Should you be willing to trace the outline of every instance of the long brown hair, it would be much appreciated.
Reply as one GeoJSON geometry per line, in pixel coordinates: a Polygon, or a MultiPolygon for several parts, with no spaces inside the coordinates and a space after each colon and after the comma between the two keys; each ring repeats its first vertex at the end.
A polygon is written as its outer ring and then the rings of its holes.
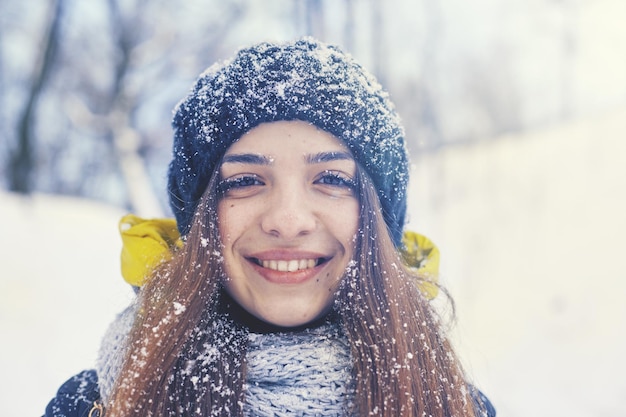
{"type": "Polygon", "coordinates": [[[107,417],[154,416],[186,416],[191,412],[207,416],[242,416],[243,380],[246,343],[243,330],[220,319],[218,312],[218,293],[223,273],[220,242],[217,223],[217,185],[218,175],[216,171],[212,177],[197,209],[191,230],[185,238],[185,244],[168,263],[159,268],[142,288],[138,298],[139,310],[127,341],[127,351],[122,368],[107,406],[107,417]],[[204,357],[190,357],[190,352],[204,352],[204,357]],[[220,349],[206,349],[212,346],[220,349]]]}
{"type": "MultiPolygon", "coordinates": [[[[207,416],[243,416],[243,384],[245,377],[246,331],[218,313],[220,282],[224,276],[217,223],[217,171],[198,206],[193,224],[184,246],[169,263],[159,269],[142,289],[139,297],[140,309],[127,342],[127,354],[107,408],[107,417],[152,416],[180,416],[196,413],[207,416]]],[[[364,170],[357,169],[361,210],[354,262],[348,268],[337,296],[336,307],[351,346],[356,394],[353,402],[355,415],[399,416],[474,417],[474,405],[463,372],[431,306],[417,288],[418,277],[405,267],[386,229],[375,189],[364,170]]]]}
{"type": "Polygon", "coordinates": [[[351,345],[356,386],[355,410],[357,415],[398,416],[475,416],[469,388],[458,361],[442,330],[436,313],[419,289],[418,284],[422,279],[406,267],[389,237],[374,187],[363,170],[358,170],[361,195],[361,223],[354,268],[347,273],[337,299],[345,330],[351,345]]]}

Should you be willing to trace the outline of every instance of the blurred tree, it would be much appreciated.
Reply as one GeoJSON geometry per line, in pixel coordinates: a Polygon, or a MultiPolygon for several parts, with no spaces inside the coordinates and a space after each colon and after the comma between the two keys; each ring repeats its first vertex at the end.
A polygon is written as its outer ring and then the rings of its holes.
{"type": "Polygon", "coordinates": [[[346,19],[343,32],[344,44],[346,50],[352,52],[355,48],[356,29],[355,20],[355,13],[354,0],[345,0],[345,11],[346,19]]]}
{"type": "Polygon", "coordinates": [[[306,9],[305,13],[306,25],[306,34],[321,39],[326,39],[325,32],[325,18],[322,0],[306,0],[306,9]]]}
{"type": "Polygon", "coordinates": [[[23,109],[18,121],[16,148],[9,152],[7,175],[9,190],[21,193],[30,193],[32,186],[32,177],[34,168],[33,151],[34,143],[33,130],[37,106],[45,85],[50,77],[58,48],[63,10],[63,0],[53,0],[50,6],[48,27],[42,42],[43,47],[40,54],[37,58],[37,62],[27,94],[23,109]]]}
{"type": "MultiPolygon", "coordinates": [[[[203,68],[230,55],[238,47],[263,40],[283,40],[307,34],[341,45],[375,74],[390,93],[405,123],[409,147],[436,149],[454,142],[485,139],[550,120],[558,121],[603,102],[598,95],[588,106],[583,95],[589,96],[591,88],[583,89],[580,78],[582,57],[588,55],[595,38],[583,31],[602,4],[577,0],[544,0],[527,7],[521,0],[502,6],[487,2],[391,0],[387,1],[273,0],[265,3],[252,0],[29,0],[0,0],[0,121],[4,129],[0,130],[3,186],[22,193],[30,190],[86,196],[125,206],[139,214],[159,212],[152,188],[163,191],[170,151],[170,110],[203,68]],[[531,30],[538,18],[549,30],[531,30]]],[[[587,74],[585,82],[595,80],[610,65],[598,64],[595,74],[587,74]]],[[[616,98],[624,88],[621,83],[611,93],[616,98]]],[[[158,195],[162,207],[167,196],[158,195]]]]}
{"type": "Polygon", "coordinates": [[[421,5],[422,14],[424,18],[423,37],[418,49],[410,52],[415,56],[417,69],[414,76],[405,80],[401,80],[402,84],[396,89],[400,100],[399,107],[404,108],[407,132],[412,133],[416,140],[409,141],[409,147],[414,151],[436,149],[443,145],[444,137],[441,126],[441,110],[440,95],[437,89],[440,83],[441,71],[439,64],[443,40],[444,22],[442,8],[438,2],[430,0],[422,0],[421,5]]]}
{"type": "MultiPolygon", "coordinates": [[[[57,135],[56,143],[69,142],[59,150],[49,153],[49,169],[63,173],[63,167],[75,165],[71,174],[48,185],[54,190],[93,196],[104,192],[102,184],[119,181],[126,191],[121,203],[137,214],[149,216],[161,215],[161,201],[155,194],[147,159],[155,146],[160,146],[161,141],[150,134],[150,128],[139,124],[159,116],[140,117],[140,113],[169,94],[176,85],[196,76],[199,68],[206,66],[197,61],[210,62],[216,60],[223,38],[236,28],[235,23],[245,9],[245,2],[204,2],[203,6],[214,6],[207,12],[205,8],[199,13],[199,3],[183,8],[181,2],[134,0],[106,0],[98,16],[102,21],[81,26],[76,20],[74,31],[65,44],[64,64],[66,69],[57,80],[55,95],[50,98],[63,103],[62,115],[68,119],[68,136],[57,135]]],[[[179,91],[174,99],[170,97],[165,109],[150,107],[161,116],[167,115],[173,104],[181,96],[179,91]]],[[[75,11],[75,19],[83,18],[85,11],[75,11]]],[[[160,127],[169,123],[157,123],[160,127]]]]}
{"type": "Polygon", "coordinates": [[[373,71],[380,83],[384,86],[388,86],[388,76],[387,72],[388,58],[386,54],[386,48],[384,20],[384,10],[382,0],[370,0],[371,20],[371,40],[373,71]]]}
{"type": "MultiPolygon", "coordinates": [[[[4,103],[4,96],[5,98],[7,93],[6,84],[6,79],[8,78],[5,74],[5,64],[4,60],[5,54],[5,43],[4,39],[5,35],[5,28],[3,24],[3,18],[0,17],[0,126],[8,126],[9,120],[4,103]]],[[[0,144],[4,144],[0,149],[0,161],[8,160],[9,151],[6,146],[9,140],[8,129],[0,129],[0,144]]],[[[4,3],[0,0],[0,16],[4,16],[5,16],[4,3]]],[[[9,177],[8,172],[3,172],[2,166],[0,164],[0,173],[2,173],[2,177],[9,177]]]]}

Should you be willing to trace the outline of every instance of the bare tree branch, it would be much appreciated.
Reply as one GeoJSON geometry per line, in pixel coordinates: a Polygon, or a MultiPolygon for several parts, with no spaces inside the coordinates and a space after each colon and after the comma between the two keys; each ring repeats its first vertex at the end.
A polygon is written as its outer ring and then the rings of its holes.
{"type": "MultiPolygon", "coordinates": [[[[108,138],[126,186],[128,200],[132,210],[140,216],[162,216],[162,210],[159,200],[154,192],[145,161],[140,152],[144,142],[142,135],[133,125],[132,116],[141,103],[142,86],[129,82],[129,78],[143,67],[153,65],[168,52],[175,57],[177,43],[172,36],[163,36],[169,28],[152,29],[139,18],[147,4],[146,0],[137,0],[134,5],[134,10],[130,12],[130,17],[123,14],[118,0],[108,0],[110,24],[114,42],[119,57],[114,67],[114,80],[110,95],[107,113],[103,118],[106,131],[105,138],[108,138]]],[[[242,14],[243,10],[235,4],[224,13],[218,24],[201,37],[204,46],[193,52],[197,54],[206,48],[213,48],[232,29],[234,21],[242,14]]],[[[159,65],[163,74],[171,70],[171,65],[159,65]]]]}
{"type": "Polygon", "coordinates": [[[60,23],[62,18],[63,6],[63,0],[55,0],[51,7],[50,19],[44,40],[46,45],[39,58],[37,67],[34,73],[33,80],[26,102],[18,123],[17,148],[9,155],[9,189],[21,193],[29,193],[32,187],[31,180],[32,172],[34,168],[33,157],[34,140],[33,133],[34,120],[37,106],[40,96],[52,69],[59,42],[60,23]]]}

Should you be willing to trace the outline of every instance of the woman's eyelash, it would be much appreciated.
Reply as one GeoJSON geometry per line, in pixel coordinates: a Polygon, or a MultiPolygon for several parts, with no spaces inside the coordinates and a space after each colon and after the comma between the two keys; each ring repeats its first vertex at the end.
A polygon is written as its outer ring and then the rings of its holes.
{"type": "Polygon", "coordinates": [[[333,171],[326,171],[321,175],[317,182],[327,185],[346,187],[355,190],[356,188],[356,184],[355,180],[343,174],[333,171]]]}
{"type": "MultiPolygon", "coordinates": [[[[217,189],[218,193],[223,194],[227,193],[232,190],[241,189],[252,186],[263,185],[263,182],[255,175],[244,175],[221,180],[217,185],[217,189]]],[[[325,171],[319,175],[319,176],[315,183],[335,187],[343,187],[352,190],[356,190],[356,183],[354,179],[342,173],[334,171],[325,171]]]]}
{"type": "Polygon", "coordinates": [[[228,178],[220,181],[217,186],[217,191],[222,194],[234,189],[252,186],[257,185],[262,185],[262,182],[254,175],[246,175],[232,178],[228,178]]]}

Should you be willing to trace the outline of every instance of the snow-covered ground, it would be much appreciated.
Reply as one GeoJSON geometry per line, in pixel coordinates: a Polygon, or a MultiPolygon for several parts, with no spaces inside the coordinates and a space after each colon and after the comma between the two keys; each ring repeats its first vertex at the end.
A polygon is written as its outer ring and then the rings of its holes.
{"type": "MultiPolygon", "coordinates": [[[[626,415],[626,304],[626,275],[621,266],[626,250],[626,110],[520,137],[511,137],[448,149],[416,159],[410,200],[413,228],[431,237],[442,249],[442,276],[457,302],[459,320],[453,334],[455,341],[476,384],[488,394],[503,417],[534,416],[613,417],[626,415]]],[[[93,365],[99,340],[109,321],[133,295],[120,277],[118,260],[120,247],[116,224],[123,211],[81,200],[44,196],[23,199],[9,194],[0,194],[0,215],[3,220],[0,259],[0,332],[2,339],[0,362],[0,416],[39,416],[61,382],[79,370],[93,365]]]]}
{"type": "Polygon", "coordinates": [[[25,199],[0,192],[1,241],[0,258],[1,271],[0,286],[0,417],[42,416],[47,403],[61,383],[80,370],[93,367],[100,339],[109,322],[132,297],[132,292],[120,277],[119,264],[120,240],[117,233],[117,223],[122,214],[121,210],[86,201],[59,197],[37,196],[25,199]]]}
{"type": "Polygon", "coordinates": [[[465,358],[468,369],[493,400],[501,416],[512,417],[532,416],[609,417],[626,416],[626,273],[626,113],[626,109],[519,137],[514,136],[470,146],[454,148],[416,160],[411,202],[414,228],[428,234],[441,248],[443,278],[457,301],[459,321],[455,331],[456,343],[465,358]]]}

